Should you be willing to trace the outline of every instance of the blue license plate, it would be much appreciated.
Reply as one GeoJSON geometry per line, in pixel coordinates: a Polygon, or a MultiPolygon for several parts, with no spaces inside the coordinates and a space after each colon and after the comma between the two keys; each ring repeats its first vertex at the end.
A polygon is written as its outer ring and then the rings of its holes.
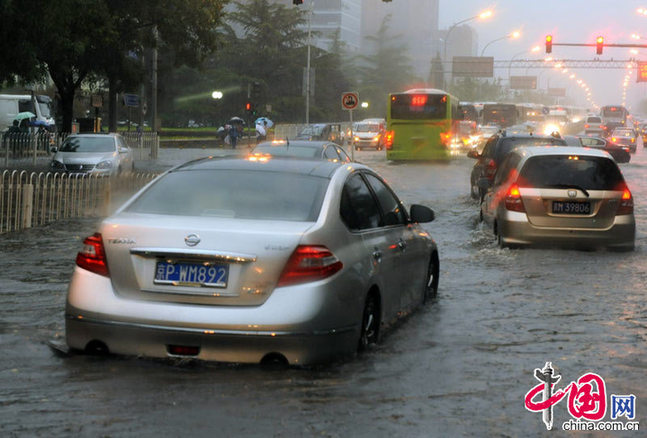
{"type": "Polygon", "coordinates": [[[228,265],[219,265],[199,263],[171,263],[164,261],[159,261],[156,265],[154,284],[163,284],[175,286],[198,286],[222,288],[226,288],[228,279],[228,265]]]}

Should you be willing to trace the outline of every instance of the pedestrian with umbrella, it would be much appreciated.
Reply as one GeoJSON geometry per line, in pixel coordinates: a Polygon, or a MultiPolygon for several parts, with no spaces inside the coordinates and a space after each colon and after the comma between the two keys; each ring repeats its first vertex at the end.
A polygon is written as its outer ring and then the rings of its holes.
{"type": "Polygon", "coordinates": [[[242,125],[245,123],[244,120],[239,117],[232,117],[229,121],[230,128],[228,132],[231,144],[233,149],[235,149],[237,144],[238,138],[242,136],[242,125]]]}

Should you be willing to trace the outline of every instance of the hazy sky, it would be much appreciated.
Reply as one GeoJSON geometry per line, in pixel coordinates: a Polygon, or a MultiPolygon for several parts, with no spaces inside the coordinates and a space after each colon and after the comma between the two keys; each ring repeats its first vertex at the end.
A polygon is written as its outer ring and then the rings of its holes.
{"type": "MultiPolygon", "coordinates": [[[[635,11],[641,7],[647,8],[647,0],[500,0],[491,2],[480,0],[440,0],[439,28],[446,28],[457,22],[473,16],[486,9],[493,8],[495,15],[484,21],[475,20],[469,23],[478,32],[479,54],[486,44],[515,30],[523,32],[520,40],[503,40],[494,43],[487,48],[484,56],[493,56],[497,59],[506,60],[524,58],[536,59],[545,57],[545,35],[552,34],[555,42],[574,43],[594,43],[597,36],[602,35],[607,43],[638,43],[647,44],[647,16],[640,15],[635,11]],[[538,44],[542,51],[531,54],[530,49],[538,44]],[[638,41],[631,38],[633,32],[645,39],[638,41]],[[528,50],[527,54],[519,53],[528,50]]],[[[512,69],[512,75],[539,75],[540,87],[545,88],[548,81],[550,87],[565,87],[571,90],[569,95],[583,100],[584,94],[575,89],[576,84],[567,77],[574,73],[591,87],[594,101],[600,105],[622,102],[622,85],[626,72],[622,70],[593,70],[577,69],[564,74],[549,70],[538,70],[512,69]]],[[[553,57],[558,58],[590,60],[597,56],[593,47],[553,47],[553,57]]],[[[634,70],[627,91],[627,103],[637,106],[639,101],[647,98],[647,86],[643,83],[637,84],[634,70]]],[[[601,59],[627,59],[631,57],[647,61],[647,49],[640,49],[638,55],[631,54],[627,48],[605,48],[601,59]]],[[[494,73],[507,78],[507,69],[494,73]]]]}

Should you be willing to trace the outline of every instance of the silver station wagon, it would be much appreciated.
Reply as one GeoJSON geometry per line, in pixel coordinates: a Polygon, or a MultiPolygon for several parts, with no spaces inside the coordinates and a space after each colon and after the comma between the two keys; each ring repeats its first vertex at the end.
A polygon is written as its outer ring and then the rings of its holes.
{"type": "Polygon", "coordinates": [[[522,147],[511,152],[497,171],[492,188],[487,193],[481,205],[481,216],[492,228],[500,246],[519,246],[534,245],[597,248],[602,247],[621,250],[633,250],[635,243],[635,222],[632,195],[616,163],[610,155],[605,152],[586,148],[545,146],[541,147],[522,147]]]}
{"type": "Polygon", "coordinates": [[[246,159],[202,159],[182,165],[157,178],[101,224],[97,233],[85,239],[69,286],[66,308],[66,341],[72,349],[154,357],[189,357],[214,361],[256,363],[312,364],[351,354],[378,340],[380,331],[436,294],[438,286],[439,262],[436,244],[418,223],[433,221],[433,210],[414,204],[407,214],[401,202],[381,177],[361,164],[251,156],[246,159]]]}

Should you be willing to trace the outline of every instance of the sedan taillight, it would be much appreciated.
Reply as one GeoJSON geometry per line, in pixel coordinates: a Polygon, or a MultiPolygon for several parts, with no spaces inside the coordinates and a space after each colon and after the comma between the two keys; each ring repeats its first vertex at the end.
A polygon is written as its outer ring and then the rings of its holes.
{"type": "Polygon", "coordinates": [[[615,215],[621,215],[632,214],[634,210],[634,206],[632,194],[628,188],[624,188],[623,192],[618,209],[615,215]]]}
{"type": "Polygon", "coordinates": [[[278,286],[284,286],[320,280],[331,276],[343,268],[343,264],[329,249],[324,246],[299,245],[295,250],[290,257],[278,281],[278,286]]]}
{"type": "Polygon", "coordinates": [[[76,261],[77,266],[97,274],[105,276],[109,276],[109,273],[101,233],[96,233],[88,237],[83,242],[83,249],[77,254],[76,261]]]}

